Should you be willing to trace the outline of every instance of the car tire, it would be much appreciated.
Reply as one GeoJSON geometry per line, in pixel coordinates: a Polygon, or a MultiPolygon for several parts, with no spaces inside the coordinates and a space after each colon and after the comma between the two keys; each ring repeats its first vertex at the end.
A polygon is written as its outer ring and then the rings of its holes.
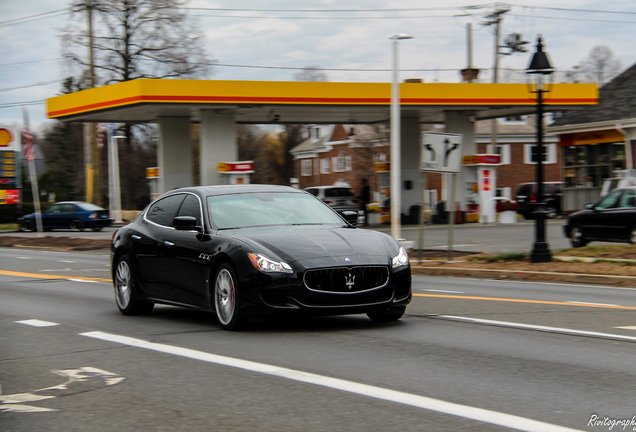
{"type": "Polygon", "coordinates": [[[396,307],[376,309],[367,312],[367,316],[374,322],[387,322],[396,321],[400,319],[404,314],[407,306],[399,306],[401,307],[396,307]]]}
{"type": "Polygon", "coordinates": [[[589,242],[588,240],[583,237],[579,226],[575,225],[571,227],[570,234],[570,240],[572,247],[579,248],[577,247],[582,247],[586,246],[589,242]]]}
{"type": "Polygon", "coordinates": [[[113,282],[115,293],[115,298],[117,306],[121,313],[125,315],[141,315],[150,313],[154,307],[154,303],[138,299],[136,291],[137,286],[130,263],[130,260],[127,255],[122,255],[117,260],[115,267],[115,273],[113,276],[113,282]]]}
{"type": "Polygon", "coordinates": [[[84,222],[80,220],[77,219],[70,222],[70,228],[72,231],[79,232],[83,231],[84,227],[84,222]]]}
{"type": "Polygon", "coordinates": [[[28,220],[23,220],[20,225],[20,229],[25,232],[32,232],[35,230],[36,226],[35,222],[32,220],[26,219],[28,220]]]}
{"type": "Polygon", "coordinates": [[[95,227],[91,229],[95,232],[98,232],[102,230],[102,227],[95,227]]]}
{"type": "Polygon", "coordinates": [[[247,322],[247,318],[241,314],[239,309],[240,301],[240,292],[235,271],[230,263],[223,263],[216,272],[212,289],[212,300],[218,323],[223,330],[235,330],[239,329],[247,322]]]}

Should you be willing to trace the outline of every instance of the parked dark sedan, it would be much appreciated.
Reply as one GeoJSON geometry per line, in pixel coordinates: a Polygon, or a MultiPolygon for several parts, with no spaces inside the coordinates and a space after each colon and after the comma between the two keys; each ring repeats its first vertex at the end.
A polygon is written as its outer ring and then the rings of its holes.
{"type": "MultiPolygon", "coordinates": [[[[82,231],[85,227],[97,231],[113,224],[108,210],[94,204],[76,201],[68,201],[53,204],[41,213],[42,228],[45,230],[60,229],[70,229],[74,231],[82,231]]],[[[37,228],[36,219],[36,213],[23,216],[18,219],[18,223],[22,231],[31,232],[37,228]]]]}
{"type": "Polygon", "coordinates": [[[581,247],[593,241],[636,243],[636,186],[613,190],[593,204],[586,204],[585,209],[568,216],[564,229],[565,236],[569,238],[573,247],[581,247]]]}
{"type": "Polygon", "coordinates": [[[246,323],[251,315],[275,312],[304,312],[318,314],[340,314],[365,313],[374,321],[388,321],[401,319],[411,298],[411,269],[406,251],[395,239],[381,232],[354,228],[357,212],[345,212],[341,215],[309,193],[289,187],[265,185],[227,185],[192,187],[173,190],[156,199],[130,224],[119,229],[113,236],[111,258],[116,304],[122,313],[128,315],[149,313],[157,303],[194,307],[214,311],[222,329],[235,329],[246,323]]]}

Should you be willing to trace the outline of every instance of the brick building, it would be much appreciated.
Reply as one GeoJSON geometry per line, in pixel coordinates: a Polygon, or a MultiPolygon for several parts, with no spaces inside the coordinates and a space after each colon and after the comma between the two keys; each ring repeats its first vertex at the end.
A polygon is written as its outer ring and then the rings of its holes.
{"type": "Polygon", "coordinates": [[[327,185],[338,183],[349,184],[356,194],[360,192],[361,178],[368,178],[372,193],[372,201],[381,201],[383,189],[389,185],[388,171],[385,176],[376,173],[375,167],[376,163],[388,162],[390,151],[387,131],[381,126],[359,125],[350,126],[340,125],[313,125],[309,127],[310,137],[290,151],[294,158],[294,166],[295,176],[298,180],[298,187],[302,189],[312,186],[327,185]]]}
{"type": "MultiPolygon", "coordinates": [[[[291,151],[295,161],[295,174],[300,188],[338,183],[347,183],[359,194],[361,178],[368,178],[372,192],[372,202],[382,202],[390,185],[390,155],[389,130],[386,125],[315,125],[310,127],[310,137],[291,151]]],[[[497,195],[513,199],[517,187],[520,183],[536,181],[536,155],[533,149],[536,139],[535,116],[522,117],[497,119],[497,144],[492,150],[501,156],[501,165],[497,166],[497,195]]],[[[561,177],[561,166],[556,137],[544,136],[544,181],[559,181],[561,177]]],[[[443,175],[430,173],[427,178],[426,206],[433,209],[439,201],[446,199],[443,175]]],[[[482,155],[488,152],[493,138],[491,121],[480,121],[475,124],[477,152],[482,155]]],[[[467,201],[476,203],[475,184],[466,184],[467,201]]],[[[422,131],[443,132],[443,125],[422,125],[422,131]]]]}

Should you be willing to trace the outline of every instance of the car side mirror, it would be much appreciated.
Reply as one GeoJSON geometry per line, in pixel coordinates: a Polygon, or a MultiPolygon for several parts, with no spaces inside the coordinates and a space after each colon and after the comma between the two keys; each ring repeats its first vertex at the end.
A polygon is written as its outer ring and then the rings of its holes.
{"type": "Polygon", "coordinates": [[[186,231],[198,231],[201,229],[197,225],[197,218],[190,216],[178,216],[173,219],[172,224],[175,229],[181,231],[181,230],[186,231]]]}
{"type": "Polygon", "coordinates": [[[594,204],[592,203],[588,203],[584,205],[585,210],[586,209],[593,210],[594,208],[594,204]]]}
{"type": "Polygon", "coordinates": [[[355,227],[357,225],[358,213],[354,211],[342,211],[341,214],[347,222],[351,225],[355,227]]]}

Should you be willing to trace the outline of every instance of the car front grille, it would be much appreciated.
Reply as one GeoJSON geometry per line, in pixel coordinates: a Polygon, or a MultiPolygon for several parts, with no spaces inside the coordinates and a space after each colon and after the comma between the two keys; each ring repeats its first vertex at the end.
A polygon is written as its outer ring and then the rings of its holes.
{"type": "Polygon", "coordinates": [[[383,266],[357,266],[355,267],[338,267],[321,269],[309,270],[305,272],[304,279],[305,286],[309,289],[314,291],[345,294],[356,293],[377,289],[387,285],[389,278],[389,271],[387,267],[383,266]]]}

